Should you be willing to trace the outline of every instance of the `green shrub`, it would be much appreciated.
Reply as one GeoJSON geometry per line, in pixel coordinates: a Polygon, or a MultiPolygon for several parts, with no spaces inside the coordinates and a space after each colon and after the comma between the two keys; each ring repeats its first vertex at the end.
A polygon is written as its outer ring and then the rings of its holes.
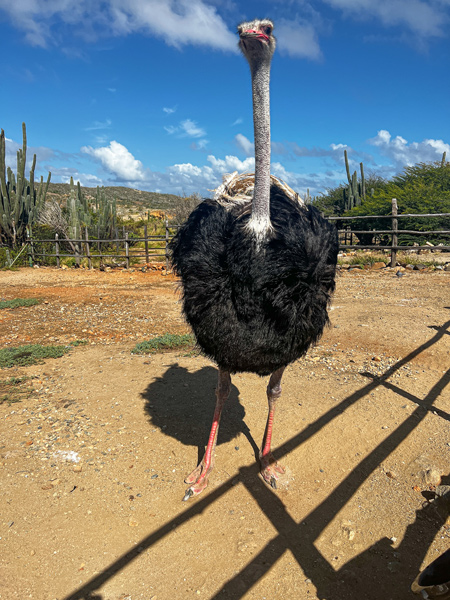
{"type": "Polygon", "coordinates": [[[63,346],[44,346],[35,344],[6,348],[0,349],[0,368],[7,368],[15,366],[24,366],[42,363],[44,359],[51,358],[57,358],[61,357],[69,351],[71,347],[63,346]]]}
{"type": "Polygon", "coordinates": [[[32,306],[38,304],[42,301],[34,298],[26,298],[22,299],[18,298],[11,300],[0,301],[0,309],[4,309],[8,308],[12,309],[20,307],[32,306]]]}
{"type": "Polygon", "coordinates": [[[177,335],[179,334],[165,334],[165,335],[157,337],[147,341],[138,344],[130,351],[134,354],[146,354],[157,351],[170,350],[187,347],[193,347],[195,344],[195,337],[191,334],[177,335]]]}
{"type": "Polygon", "coordinates": [[[19,402],[24,398],[30,397],[34,393],[34,388],[25,384],[33,377],[14,377],[4,380],[0,380],[0,405],[7,403],[9,406],[13,403],[19,402]]]}

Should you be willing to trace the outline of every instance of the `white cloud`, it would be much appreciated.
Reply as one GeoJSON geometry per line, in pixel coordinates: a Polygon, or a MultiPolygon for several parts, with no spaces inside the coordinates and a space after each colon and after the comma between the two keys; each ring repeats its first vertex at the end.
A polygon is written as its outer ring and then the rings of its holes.
{"type": "Polygon", "coordinates": [[[76,170],[68,168],[61,169],[55,169],[52,173],[52,177],[58,177],[62,183],[69,183],[72,176],[75,184],[79,181],[81,186],[86,187],[95,187],[103,185],[103,180],[97,176],[92,174],[86,173],[80,173],[76,170]]]}
{"type": "Polygon", "coordinates": [[[275,33],[280,51],[293,57],[308,58],[316,60],[322,56],[316,32],[313,25],[302,20],[293,21],[285,19],[277,20],[275,33]]]}
{"type": "Polygon", "coordinates": [[[145,179],[144,169],[142,163],[133,156],[126,147],[116,141],[111,141],[108,147],[93,148],[90,146],[81,147],[81,151],[91,156],[100,162],[106,169],[114,174],[119,180],[132,182],[133,181],[141,181],[145,179]]]}
{"type": "Polygon", "coordinates": [[[171,135],[177,133],[179,130],[179,128],[174,126],[164,126],[164,129],[171,135]]]}
{"type": "Polygon", "coordinates": [[[181,130],[183,131],[185,135],[196,138],[205,136],[206,134],[205,130],[197,126],[196,122],[189,119],[186,119],[180,123],[181,130]]]}
{"type": "Polygon", "coordinates": [[[89,0],[26,0],[0,0],[0,9],[7,14],[16,27],[25,31],[26,41],[31,45],[44,47],[57,42],[57,26],[62,22],[76,28],[77,33],[92,41],[98,38],[100,30],[103,35],[126,35],[138,32],[154,35],[161,38],[169,45],[180,47],[187,45],[199,45],[227,51],[237,52],[235,35],[230,32],[215,7],[208,4],[203,0],[123,0],[107,0],[101,3],[89,0]]]}
{"type": "Polygon", "coordinates": [[[95,131],[99,130],[108,129],[111,127],[112,123],[111,119],[106,119],[104,122],[96,121],[91,125],[90,126],[85,128],[85,131],[95,131]]]}
{"type": "MultiPolygon", "coordinates": [[[[43,167],[42,163],[46,162],[55,157],[58,153],[50,148],[41,146],[40,147],[36,147],[28,145],[26,153],[26,177],[29,178],[29,172],[31,168],[34,154],[36,154],[36,173],[43,171],[48,171],[47,167],[43,167]]],[[[11,167],[15,174],[17,170],[17,151],[23,147],[22,142],[18,143],[12,139],[5,137],[5,165],[11,167]]],[[[44,173],[44,178],[46,181],[48,173],[44,173]]],[[[39,178],[35,174],[36,182],[39,178]]],[[[28,137],[29,139],[29,133],[27,133],[28,137]]]]}
{"type": "Polygon", "coordinates": [[[381,154],[394,161],[396,168],[413,165],[419,162],[433,162],[441,159],[444,151],[450,154],[450,144],[446,143],[442,140],[426,139],[421,142],[409,142],[399,135],[393,138],[388,130],[380,130],[375,137],[368,140],[368,143],[378,148],[381,154]]]}
{"type": "Polygon", "coordinates": [[[172,114],[177,111],[177,107],[176,106],[172,108],[168,107],[163,107],[162,111],[163,110],[166,114],[172,114]]]}
{"type": "Polygon", "coordinates": [[[238,133],[235,137],[235,142],[239,149],[241,149],[246,156],[250,156],[254,155],[254,143],[252,142],[242,134],[238,133]]]}
{"type": "Polygon", "coordinates": [[[211,164],[218,177],[222,177],[223,174],[230,173],[236,171],[243,173],[244,172],[253,171],[255,163],[254,157],[249,157],[242,161],[237,157],[232,155],[228,155],[223,159],[218,159],[212,155],[209,155],[207,159],[211,164]]]}
{"type": "Polygon", "coordinates": [[[195,150],[204,150],[208,144],[209,143],[207,139],[201,139],[191,144],[191,148],[195,150]]]}
{"type": "Polygon", "coordinates": [[[375,2],[371,0],[324,0],[327,4],[342,10],[353,18],[360,18],[367,19],[371,17],[377,18],[386,26],[405,26],[413,32],[425,37],[443,36],[449,19],[445,6],[450,3],[439,0],[379,0],[375,2]]]}
{"type": "Polygon", "coordinates": [[[164,128],[170,135],[177,134],[181,137],[187,137],[198,138],[206,136],[206,131],[202,128],[198,126],[196,122],[189,119],[185,120],[180,122],[179,126],[165,126],[164,128]]]}

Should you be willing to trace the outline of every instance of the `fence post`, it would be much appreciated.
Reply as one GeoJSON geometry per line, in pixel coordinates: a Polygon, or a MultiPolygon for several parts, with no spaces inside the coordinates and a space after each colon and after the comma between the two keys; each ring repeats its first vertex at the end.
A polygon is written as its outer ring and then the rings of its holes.
{"type": "Polygon", "coordinates": [[[55,235],[55,248],[56,260],[57,268],[60,268],[60,264],[59,247],[59,237],[57,233],[55,235]]]}
{"type": "Polygon", "coordinates": [[[32,242],[31,231],[32,230],[27,227],[27,232],[28,250],[28,254],[29,266],[33,268],[33,249],[32,242]]]}
{"type": "Polygon", "coordinates": [[[169,235],[168,220],[166,217],[165,222],[165,252],[166,268],[166,272],[170,271],[169,270],[169,253],[168,249],[169,239],[169,235]]]}
{"type": "Polygon", "coordinates": [[[149,255],[148,236],[148,228],[146,223],[144,226],[145,250],[146,262],[147,265],[149,262],[149,255]]]}
{"type": "Polygon", "coordinates": [[[397,263],[397,252],[396,248],[398,244],[398,221],[397,217],[398,213],[397,199],[393,198],[392,201],[392,242],[391,257],[391,261],[390,266],[395,267],[397,263]]]}
{"type": "Polygon", "coordinates": [[[86,248],[86,252],[88,260],[88,265],[89,269],[92,269],[92,262],[90,253],[89,242],[88,233],[88,229],[89,228],[85,227],[85,232],[86,248]]]}
{"type": "Polygon", "coordinates": [[[128,232],[126,232],[125,235],[125,245],[126,263],[126,268],[129,269],[130,263],[129,251],[128,232]]]}

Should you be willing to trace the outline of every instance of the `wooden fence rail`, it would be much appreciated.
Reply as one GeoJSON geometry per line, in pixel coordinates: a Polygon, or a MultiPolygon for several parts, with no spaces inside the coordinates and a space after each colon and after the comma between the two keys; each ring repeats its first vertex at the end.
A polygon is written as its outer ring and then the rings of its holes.
{"type": "MultiPolygon", "coordinates": [[[[153,258],[164,261],[167,270],[169,267],[169,254],[168,245],[179,225],[171,225],[165,220],[165,235],[148,235],[147,225],[144,226],[144,237],[131,237],[123,228],[123,237],[119,238],[117,229],[115,239],[105,239],[89,238],[87,227],[81,239],[71,240],[60,239],[57,233],[53,239],[37,239],[30,236],[27,243],[29,263],[31,267],[38,257],[40,263],[45,263],[50,258],[56,258],[56,265],[60,267],[62,258],[73,258],[79,267],[83,258],[87,260],[90,269],[94,259],[122,259],[127,269],[131,262],[144,260],[147,264],[153,258]],[[106,244],[115,247],[116,253],[103,252],[101,247],[106,244]],[[54,244],[55,252],[46,252],[42,245],[46,243],[54,244]],[[73,250],[67,254],[60,251],[63,244],[73,250]],[[133,247],[138,243],[143,243],[145,247],[137,248],[133,247]]],[[[346,217],[326,217],[331,221],[351,221],[369,219],[391,219],[391,229],[373,230],[338,229],[341,241],[339,246],[341,250],[356,249],[383,250],[390,250],[391,255],[390,266],[396,265],[398,250],[427,248],[426,249],[442,251],[450,251],[450,245],[428,246],[403,246],[398,244],[398,236],[402,234],[419,236],[432,235],[449,236],[450,241],[450,230],[431,230],[423,231],[398,229],[398,219],[407,218],[419,218],[450,217],[450,213],[420,214],[397,214],[397,202],[393,198],[391,215],[377,215],[346,217]],[[384,243],[363,245],[353,243],[353,237],[362,234],[375,236],[384,234],[391,236],[390,244],[384,243]]]]}

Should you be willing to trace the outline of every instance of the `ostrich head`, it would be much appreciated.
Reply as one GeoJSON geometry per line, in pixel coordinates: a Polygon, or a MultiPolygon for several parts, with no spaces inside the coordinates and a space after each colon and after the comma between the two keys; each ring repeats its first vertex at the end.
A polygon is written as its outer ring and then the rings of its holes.
{"type": "Polygon", "coordinates": [[[241,50],[248,61],[251,67],[256,63],[270,61],[275,50],[276,42],[273,32],[274,26],[271,20],[265,19],[261,20],[257,19],[250,22],[244,22],[238,26],[239,41],[238,45],[241,50]]]}

